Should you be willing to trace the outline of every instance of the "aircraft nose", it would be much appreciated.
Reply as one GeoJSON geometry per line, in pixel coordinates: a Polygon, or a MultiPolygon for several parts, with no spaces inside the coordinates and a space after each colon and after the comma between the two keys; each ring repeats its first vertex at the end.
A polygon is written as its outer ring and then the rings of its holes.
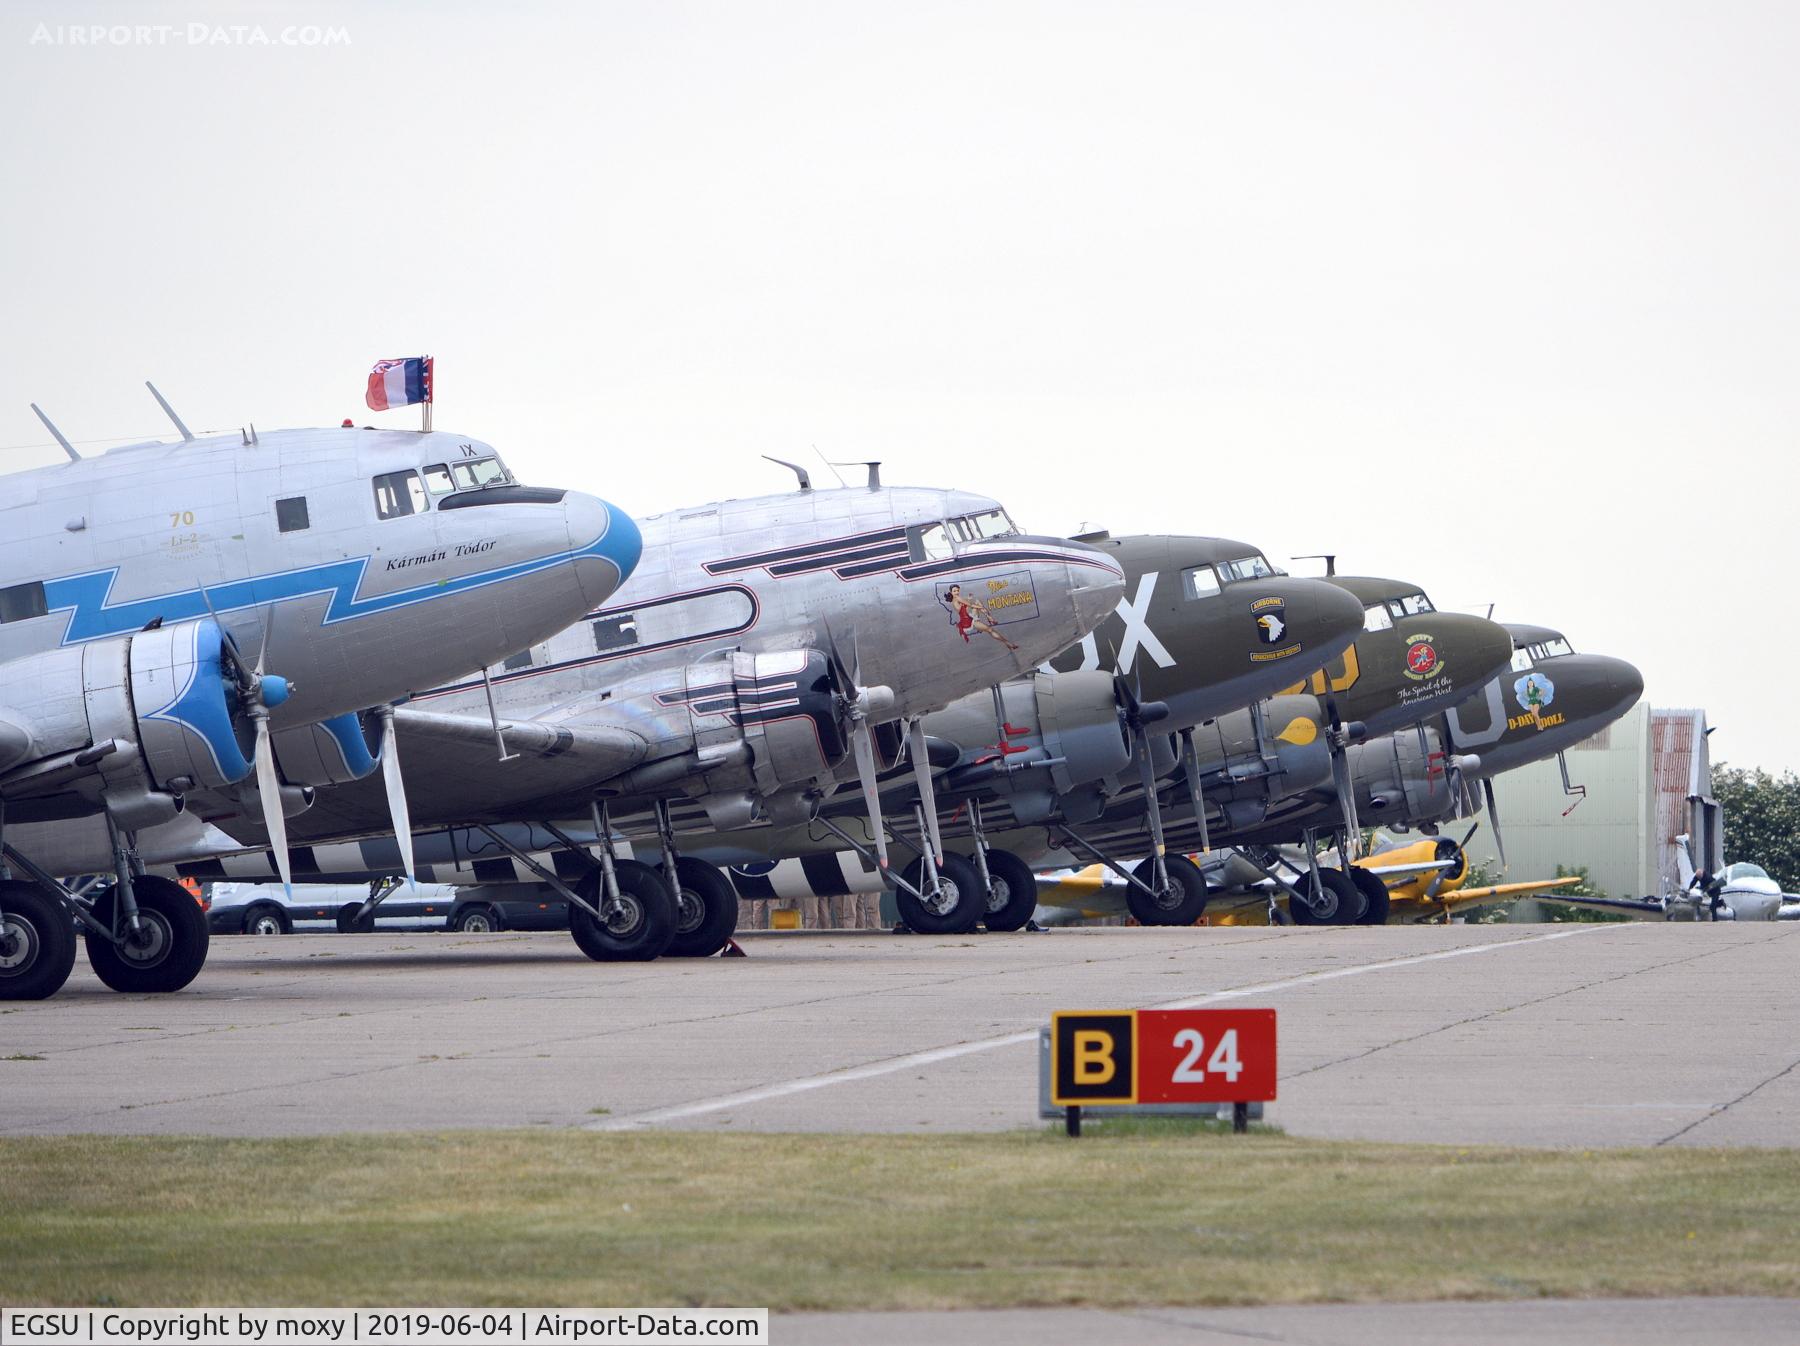
{"type": "Polygon", "coordinates": [[[1604,715],[1609,723],[1637,703],[1643,693],[1643,680],[1640,671],[1628,661],[1610,656],[1587,654],[1574,654],[1545,661],[1539,667],[1553,680],[1559,692],[1565,689],[1572,711],[1604,715]]]}
{"type": "MultiPolygon", "coordinates": [[[[1363,629],[1364,610],[1360,601],[1345,589],[1326,581],[1307,578],[1281,578],[1252,584],[1255,598],[1271,597],[1280,601],[1280,617],[1285,627],[1276,639],[1264,641],[1278,646],[1297,644],[1316,666],[1340,655],[1363,629]]],[[[1259,636],[1270,629],[1264,624],[1258,628],[1259,636]]]]}
{"type": "Polygon", "coordinates": [[[590,608],[602,606],[634,571],[642,552],[642,536],[635,522],[622,510],[597,497],[572,491],[564,495],[563,506],[571,553],[574,557],[577,580],[590,608]]]}
{"type": "Polygon", "coordinates": [[[1470,694],[1509,668],[1514,648],[1511,635],[1501,624],[1467,614],[1437,613],[1424,617],[1403,619],[1395,625],[1404,637],[1417,625],[1422,629],[1437,628],[1438,658],[1445,670],[1453,674],[1456,687],[1470,694]]]}

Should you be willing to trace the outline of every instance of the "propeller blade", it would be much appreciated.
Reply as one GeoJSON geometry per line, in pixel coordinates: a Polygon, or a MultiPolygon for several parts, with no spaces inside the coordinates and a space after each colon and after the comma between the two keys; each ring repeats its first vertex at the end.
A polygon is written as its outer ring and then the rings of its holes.
{"type": "Polygon", "coordinates": [[[401,858],[402,867],[409,884],[416,888],[413,842],[410,824],[410,815],[400,764],[393,711],[391,707],[385,707],[379,712],[382,723],[381,756],[383,776],[390,816],[401,858]]]}
{"type": "Polygon", "coordinates": [[[1469,843],[1480,826],[1479,820],[1469,828],[1464,837],[1459,844],[1459,850],[1466,851],[1469,843]]]}
{"type": "Polygon", "coordinates": [[[921,718],[915,717],[908,722],[908,751],[913,763],[915,778],[924,815],[929,842],[935,860],[939,865],[943,863],[944,851],[935,796],[935,790],[921,718]]]}
{"type": "Polygon", "coordinates": [[[1482,784],[1485,806],[1494,841],[1496,852],[1504,874],[1507,868],[1507,864],[1500,821],[1498,813],[1492,777],[1484,777],[1482,784]]]}
{"type": "Polygon", "coordinates": [[[287,898],[292,899],[291,863],[288,851],[287,834],[277,767],[269,736],[269,724],[266,712],[261,712],[255,718],[255,768],[258,791],[271,850],[287,898]]]}
{"type": "Polygon", "coordinates": [[[866,719],[859,717],[852,722],[851,735],[858,774],[878,862],[878,868],[885,874],[889,867],[886,839],[878,788],[875,755],[871,731],[866,719]]]}

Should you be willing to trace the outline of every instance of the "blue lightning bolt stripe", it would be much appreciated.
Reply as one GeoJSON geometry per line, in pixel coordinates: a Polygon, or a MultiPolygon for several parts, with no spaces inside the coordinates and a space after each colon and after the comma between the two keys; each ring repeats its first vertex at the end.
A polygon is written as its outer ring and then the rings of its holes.
{"type": "Polygon", "coordinates": [[[599,557],[615,565],[622,579],[631,573],[641,552],[642,538],[633,520],[614,509],[601,536],[585,547],[365,598],[359,592],[371,558],[367,556],[206,586],[157,596],[115,603],[109,598],[119,572],[117,566],[44,582],[47,610],[72,612],[62,643],[73,644],[138,630],[159,616],[169,623],[208,614],[207,599],[218,613],[253,608],[313,595],[328,594],[331,600],[321,625],[357,619],[531,575],[587,557],[599,557]]]}

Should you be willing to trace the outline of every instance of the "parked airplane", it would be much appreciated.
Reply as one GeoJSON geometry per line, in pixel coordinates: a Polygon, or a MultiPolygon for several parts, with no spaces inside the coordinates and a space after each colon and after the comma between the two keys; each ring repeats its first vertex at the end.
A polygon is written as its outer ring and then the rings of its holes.
{"type": "MultiPolygon", "coordinates": [[[[1542,627],[1509,625],[1510,666],[1445,713],[1352,749],[1359,817],[1381,827],[1426,829],[1475,811],[1471,786],[1481,784],[1490,825],[1505,855],[1491,782],[1496,773],[1559,754],[1622,716],[1642,695],[1642,675],[1624,659],[1575,653],[1563,637],[1542,627]],[[1555,702],[1555,716],[1543,714],[1547,697],[1555,702]]],[[[1399,900],[1399,917],[1445,916],[1456,907],[1525,891],[1505,884],[1506,892],[1464,888],[1469,867],[1460,842],[1433,835],[1418,843],[1420,854],[1381,856],[1384,864],[1421,866],[1393,871],[1398,890],[1372,880],[1365,865],[1310,864],[1313,837],[1334,827],[1336,810],[1330,798],[1317,792],[1295,796],[1262,822],[1225,835],[1236,851],[1204,857],[1210,913],[1272,909],[1271,893],[1286,900],[1286,913],[1301,923],[1356,921],[1375,923],[1388,919],[1390,901],[1399,900]]],[[[1120,905],[1106,894],[1112,885],[1040,886],[1040,898],[1052,906],[1066,899],[1087,913],[1110,914],[1120,905]]],[[[1145,848],[1148,840],[1141,829],[1119,844],[1145,848]]],[[[1176,832],[1180,844],[1197,840],[1190,829],[1176,832]]]]}
{"type": "Polygon", "coordinates": [[[199,816],[219,825],[256,817],[286,877],[285,817],[308,804],[315,788],[372,772],[384,757],[390,792],[402,804],[389,703],[552,634],[610,595],[636,563],[641,539],[630,518],[589,495],[517,485],[490,446],[456,434],[327,429],[194,437],[171,411],[181,442],[137,444],[81,459],[57,431],[71,462],[8,476],[0,510],[0,849],[10,873],[0,884],[0,999],[43,998],[62,986],[72,967],[77,922],[98,976],[118,990],[167,991],[186,985],[205,963],[207,926],[192,897],[168,879],[144,875],[137,839],[172,821],[199,816]],[[50,876],[107,872],[115,881],[92,896],[79,896],[50,876]]]}
{"type": "MultiPolygon", "coordinates": [[[[411,815],[422,827],[463,829],[394,843],[356,840],[390,826],[378,791],[353,785],[322,797],[294,826],[317,881],[395,873],[413,847],[436,879],[441,865],[477,858],[473,875],[514,858],[569,899],[575,940],[596,959],[716,952],[735,928],[738,898],[718,868],[678,852],[677,832],[806,823],[839,782],[860,782],[864,804],[878,817],[877,772],[898,762],[903,742],[923,743],[918,717],[972,690],[1019,675],[1088,633],[1120,600],[1119,564],[1093,545],[1019,533],[996,500],[964,492],[882,487],[872,473],[868,489],[810,490],[706,505],[644,518],[644,561],[613,602],[567,633],[520,652],[492,676],[493,719],[483,682],[454,683],[421,696],[395,715],[409,762],[411,815]],[[615,820],[642,840],[680,884],[675,895],[653,869],[617,854],[615,820]]],[[[182,874],[262,878],[261,855],[218,858],[256,841],[249,831],[187,827],[144,842],[153,863],[178,862],[182,874]]],[[[929,896],[956,880],[926,870],[911,881],[929,896]]]]}

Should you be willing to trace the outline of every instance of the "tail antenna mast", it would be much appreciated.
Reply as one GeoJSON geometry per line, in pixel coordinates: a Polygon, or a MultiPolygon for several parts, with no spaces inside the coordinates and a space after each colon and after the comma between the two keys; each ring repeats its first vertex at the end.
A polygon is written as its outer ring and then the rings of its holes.
{"type": "Polygon", "coordinates": [[[151,381],[146,380],[145,384],[158,404],[174,425],[184,441],[192,441],[195,437],[151,381]]]}
{"type": "Polygon", "coordinates": [[[31,409],[67,455],[71,461],[80,461],[81,457],[69,441],[36,403],[30,403],[31,409]]]}
{"type": "Polygon", "coordinates": [[[867,489],[871,491],[879,490],[882,485],[880,473],[881,460],[851,460],[829,464],[833,466],[864,466],[867,470],[867,489]]]}

